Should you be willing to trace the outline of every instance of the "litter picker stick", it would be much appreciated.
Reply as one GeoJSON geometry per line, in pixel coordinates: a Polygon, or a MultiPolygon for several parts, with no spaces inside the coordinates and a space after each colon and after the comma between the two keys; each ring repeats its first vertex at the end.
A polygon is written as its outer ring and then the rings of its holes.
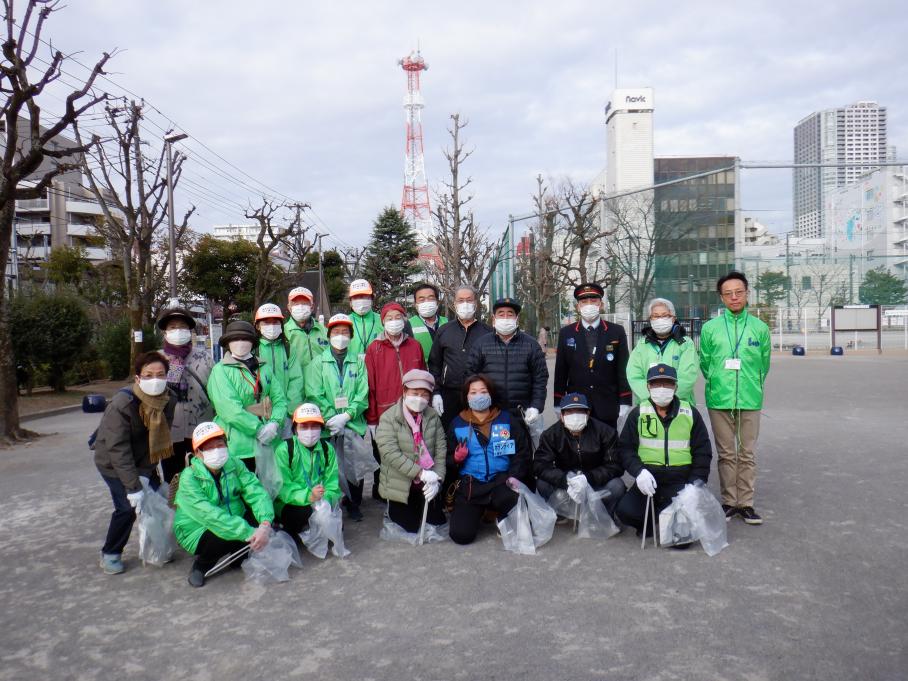
{"type": "Polygon", "coordinates": [[[655,548],[659,546],[657,537],[656,520],[656,516],[653,498],[649,497],[650,506],[651,510],[650,515],[652,525],[653,537],[653,544],[655,548]]]}
{"type": "Polygon", "coordinates": [[[645,535],[647,528],[649,516],[649,512],[651,501],[651,497],[647,496],[646,498],[645,511],[644,521],[642,534],[641,545],[641,550],[645,549],[646,538],[645,535]]]}
{"type": "Polygon", "coordinates": [[[578,525],[580,508],[580,504],[575,502],[575,506],[573,522],[573,533],[577,533],[578,529],[578,525]]]}
{"type": "Polygon", "coordinates": [[[248,545],[223,558],[214,566],[205,573],[204,577],[207,578],[223,570],[238,558],[248,553],[251,547],[248,545]]]}
{"type": "Polygon", "coordinates": [[[428,498],[425,498],[424,509],[423,508],[422,519],[419,534],[418,545],[423,545],[424,543],[425,531],[427,520],[428,505],[430,502],[428,498]]]}

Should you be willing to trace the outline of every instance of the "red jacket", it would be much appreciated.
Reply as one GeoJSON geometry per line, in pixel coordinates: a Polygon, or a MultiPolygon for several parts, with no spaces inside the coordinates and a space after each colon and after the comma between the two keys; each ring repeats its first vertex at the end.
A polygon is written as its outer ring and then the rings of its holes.
{"type": "Polygon", "coordinates": [[[405,373],[412,369],[426,370],[426,366],[422,346],[410,336],[404,335],[404,339],[396,349],[383,332],[367,348],[365,362],[368,378],[368,407],[366,413],[366,420],[369,425],[377,425],[380,417],[387,409],[397,403],[403,393],[402,378],[405,373]]]}

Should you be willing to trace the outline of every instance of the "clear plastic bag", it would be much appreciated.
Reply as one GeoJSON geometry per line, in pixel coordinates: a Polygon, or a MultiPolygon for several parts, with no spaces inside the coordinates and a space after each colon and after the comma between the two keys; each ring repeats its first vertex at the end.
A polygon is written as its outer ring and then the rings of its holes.
{"type": "Polygon", "coordinates": [[[361,480],[371,475],[375,471],[379,469],[379,464],[375,460],[370,442],[349,428],[344,428],[343,435],[343,446],[345,459],[355,476],[350,480],[361,480]]]}
{"type": "Polygon", "coordinates": [[[289,567],[292,565],[298,568],[302,567],[301,557],[294,541],[288,534],[282,531],[272,531],[267,545],[260,551],[252,551],[241,566],[247,580],[260,584],[269,584],[289,581],[289,567]]]}
{"type": "Polygon", "coordinates": [[[527,428],[533,444],[534,451],[538,447],[541,436],[545,429],[544,418],[541,413],[538,418],[531,424],[527,424],[527,428]]]}
{"type": "Polygon", "coordinates": [[[587,485],[585,499],[579,505],[573,501],[565,490],[559,488],[554,490],[547,501],[549,506],[560,516],[570,519],[577,519],[577,536],[581,538],[593,538],[606,539],[619,533],[619,529],[605,507],[602,500],[611,495],[608,490],[596,490],[587,485]]]}
{"type": "Polygon", "coordinates": [[[144,565],[150,564],[160,567],[171,561],[177,547],[177,542],[173,532],[174,510],[169,507],[166,497],[154,490],[143,480],[144,495],[138,509],[139,549],[139,557],[144,565]]]}
{"type": "Polygon", "coordinates": [[[313,505],[313,512],[310,517],[308,527],[300,536],[308,551],[317,558],[323,559],[327,556],[329,544],[333,555],[340,558],[347,557],[351,553],[346,548],[344,542],[342,513],[339,505],[333,508],[328,502],[322,500],[313,505]]]}
{"type": "Polygon", "coordinates": [[[256,466],[255,473],[272,500],[276,498],[282,486],[283,482],[282,478],[277,466],[273,449],[270,445],[263,445],[256,440],[255,458],[256,466]]]}
{"type": "MultiPolygon", "coordinates": [[[[386,512],[383,516],[383,522],[379,537],[383,540],[388,541],[398,541],[407,543],[416,546],[419,542],[419,532],[412,533],[406,531],[403,527],[392,521],[386,512]]],[[[424,544],[441,542],[449,539],[449,525],[446,523],[437,526],[427,522],[425,527],[424,544]]]]}
{"type": "Polygon", "coordinates": [[[684,544],[699,540],[705,552],[710,556],[715,556],[728,545],[725,515],[718,501],[703,484],[688,485],[684,486],[668,506],[660,513],[659,524],[660,544],[664,546],[684,544]]]}
{"type": "Polygon", "coordinates": [[[498,522],[505,550],[526,555],[534,555],[537,549],[549,541],[552,537],[557,516],[554,510],[538,495],[532,492],[522,483],[517,481],[517,491],[520,499],[510,513],[498,522]]]}

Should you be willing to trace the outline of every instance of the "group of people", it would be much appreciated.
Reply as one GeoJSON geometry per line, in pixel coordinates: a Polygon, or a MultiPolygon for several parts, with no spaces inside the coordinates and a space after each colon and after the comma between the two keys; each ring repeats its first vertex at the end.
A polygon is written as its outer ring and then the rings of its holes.
{"type": "Polygon", "coordinates": [[[392,300],[375,311],[372,286],[362,278],[349,284],[350,313],[332,315],[323,326],[314,315],[314,297],[306,287],[290,290],[285,310],[271,302],[256,309],[253,322],[229,321],[219,341],[224,353],[218,364],[191,343],[194,318],[180,307],[165,309],[157,320],[164,339],[162,349],[136,358],[134,383],[111,398],[94,441],[96,466],[111,492],[114,508],[100,563],[109,575],[125,570],[121,557],[143,496],[167,483],[176,511],[173,530],[180,545],[195,557],[188,582],[202,587],[206,572],[223,556],[247,545],[258,551],[277,525],[298,541],[313,512],[342,504],[349,521],[361,521],[365,477],[374,470],[370,494],[385,504],[386,521],[411,534],[424,523],[447,527],[451,540],[463,545],[475,540],[484,518],[506,516],[518,502],[518,481],[547,498],[562,489],[579,504],[589,488],[608,491],[601,499],[614,519],[645,533],[643,518],[648,496],[661,511],[684,485],[708,479],[713,447],[693,395],[699,369],[706,381],[706,402],[716,443],[723,510],[753,525],[762,521],[754,509],[754,451],[770,350],[768,327],[746,311],[747,279],[732,271],[716,284],[726,310],[702,326],[699,352],[666,299],[651,300],[642,339],[631,352],[623,327],[603,320],[603,288],[594,282],[574,289],[579,321],[558,331],[553,395],[558,421],[542,429],[549,373],[541,344],[519,328],[520,302],[508,297],[493,302],[489,325],[477,317],[479,295],[471,286],[459,286],[450,305],[456,315],[450,322],[439,314],[439,290],[424,282],[412,289],[414,315],[392,300]],[[256,474],[256,461],[271,456],[282,483],[271,495],[256,474]],[[635,481],[627,490],[624,473],[635,481]]]}

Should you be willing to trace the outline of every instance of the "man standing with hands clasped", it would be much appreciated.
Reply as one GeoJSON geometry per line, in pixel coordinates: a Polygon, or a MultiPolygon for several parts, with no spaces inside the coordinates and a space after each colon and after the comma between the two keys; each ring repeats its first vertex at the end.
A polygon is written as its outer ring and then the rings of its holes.
{"type": "Polygon", "coordinates": [[[748,288],[746,276],[733,270],[718,280],[717,290],[726,308],[722,314],[702,325],[700,344],[700,367],[706,381],[705,396],[717,450],[722,506],[728,520],[739,514],[746,524],[762,524],[762,519],[755,511],[753,505],[756,472],[754,450],[759,431],[764,383],[769,370],[771,349],[769,329],[766,324],[746,311],[748,288]]]}

